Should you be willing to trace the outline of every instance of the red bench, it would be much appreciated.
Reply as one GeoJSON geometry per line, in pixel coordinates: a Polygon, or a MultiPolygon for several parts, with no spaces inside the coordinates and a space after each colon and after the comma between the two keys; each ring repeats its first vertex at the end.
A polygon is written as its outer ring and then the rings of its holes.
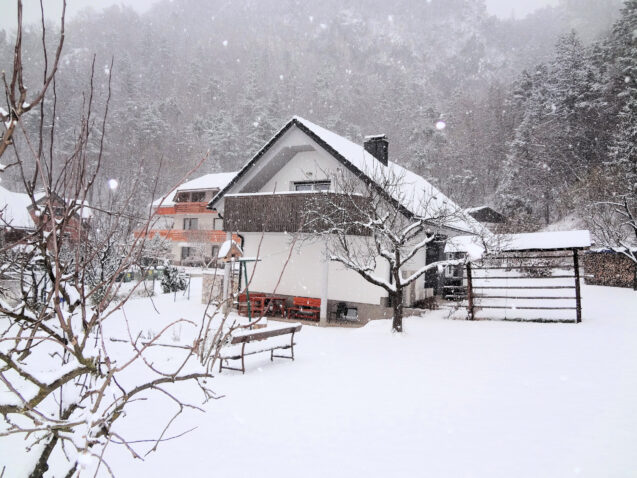
{"type": "Polygon", "coordinates": [[[294,297],[293,302],[293,306],[287,309],[288,318],[294,318],[319,321],[320,313],[321,299],[304,297],[294,297]]]}

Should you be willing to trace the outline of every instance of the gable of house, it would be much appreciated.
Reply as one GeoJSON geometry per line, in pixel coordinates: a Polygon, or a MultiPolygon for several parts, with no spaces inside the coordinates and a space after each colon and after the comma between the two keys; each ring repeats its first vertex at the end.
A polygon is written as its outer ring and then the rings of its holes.
{"type": "Polygon", "coordinates": [[[424,178],[390,161],[385,166],[362,146],[297,116],[287,123],[236,175],[210,202],[208,207],[224,211],[224,197],[237,194],[272,193],[284,194],[294,192],[301,187],[318,187],[343,170],[348,171],[366,183],[379,187],[385,177],[393,177],[399,180],[399,187],[387,197],[407,216],[427,217],[432,209],[454,210],[454,216],[444,227],[466,233],[484,232],[484,228],[424,178]]]}

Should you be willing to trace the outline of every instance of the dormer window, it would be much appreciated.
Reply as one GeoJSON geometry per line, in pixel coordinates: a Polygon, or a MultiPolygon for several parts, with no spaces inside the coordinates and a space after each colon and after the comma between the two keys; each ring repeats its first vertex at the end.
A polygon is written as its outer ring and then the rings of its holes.
{"type": "Polygon", "coordinates": [[[179,203],[194,202],[205,202],[205,191],[181,191],[176,194],[175,198],[175,202],[179,203]]]}
{"type": "Polygon", "coordinates": [[[328,179],[327,181],[303,181],[294,183],[294,190],[297,191],[302,192],[325,191],[329,191],[331,183],[328,179]]]}
{"type": "Polygon", "coordinates": [[[203,191],[195,191],[191,193],[191,202],[204,202],[205,200],[205,192],[203,191]]]}

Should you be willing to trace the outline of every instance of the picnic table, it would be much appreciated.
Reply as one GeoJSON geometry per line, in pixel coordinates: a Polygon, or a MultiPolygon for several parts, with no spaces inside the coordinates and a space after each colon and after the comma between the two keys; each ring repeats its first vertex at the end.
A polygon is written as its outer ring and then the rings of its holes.
{"type": "MultiPolygon", "coordinates": [[[[284,317],[286,312],[285,302],[287,298],[282,296],[267,295],[260,293],[250,293],[249,297],[250,307],[250,312],[252,317],[258,317],[266,315],[272,316],[276,315],[284,317]]],[[[247,316],[248,310],[248,300],[246,294],[240,294],[238,302],[238,311],[240,315],[247,316]]]]}

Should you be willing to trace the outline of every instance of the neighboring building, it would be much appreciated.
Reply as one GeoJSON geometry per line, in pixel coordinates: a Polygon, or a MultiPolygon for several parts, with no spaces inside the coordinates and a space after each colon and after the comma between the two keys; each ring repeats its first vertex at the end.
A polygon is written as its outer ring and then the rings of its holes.
{"type": "MultiPolygon", "coordinates": [[[[34,196],[35,202],[34,204],[28,194],[15,192],[0,187],[0,233],[4,242],[17,243],[29,233],[34,231],[43,224],[46,229],[50,229],[49,197],[42,192],[37,192],[34,196]]],[[[76,242],[82,239],[87,232],[92,214],[89,204],[85,203],[70,220],[66,222],[64,233],[70,240],[76,242]]],[[[50,201],[53,208],[53,214],[58,217],[64,215],[67,207],[66,201],[57,195],[53,194],[50,201]]]]}
{"type": "Polygon", "coordinates": [[[35,223],[28,209],[32,204],[31,200],[27,194],[10,191],[0,186],[0,241],[14,243],[18,241],[28,233],[35,230],[35,223]]]}
{"type": "Polygon", "coordinates": [[[226,235],[223,231],[223,220],[217,212],[206,208],[208,203],[221,189],[223,189],[236,174],[236,172],[208,174],[184,183],[171,193],[153,202],[158,217],[156,222],[152,225],[151,235],[158,234],[168,239],[171,245],[171,260],[175,263],[180,265],[215,266],[220,246],[226,239],[226,235]]]}
{"type": "MultiPolygon", "coordinates": [[[[412,259],[414,272],[428,262],[438,260],[443,256],[444,238],[461,233],[474,233],[483,228],[426,180],[388,160],[388,144],[384,136],[367,137],[365,145],[359,145],[299,117],[294,117],[260,150],[210,202],[209,206],[224,216],[224,229],[241,236],[244,256],[258,257],[260,261],[249,265],[251,291],[294,297],[321,298],[321,321],[325,321],[338,308],[357,309],[359,319],[383,318],[391,315],[385,290],[366,281],[355,272],[338,263],[326,260],[326,247],[324,242],[302,234],[290,255],[292,233],[298,232],[308,196],[323,191],[339,194],[331,178],[339,174],[349,174],[351,179],[379,184],[378,178],[385,173],[402,177],[404,197],[394,198],[403,214],[419,214],[416,210],[424,200],[430,199],[460,211],[460,216],[443,229],[431,227],[441,238],[412,259]]],[[[412,306],[435,292],[438,280],[433,270],[427,277],[417,280],[406,293],[406,306],[412,306]]],[[[389,269],[385,261],[378,260],[376,274],[389,277],[389,269]]]]}
{"type": "Polygon", "coordinates": [[[466,209],[465,212],[481,223],[490,228],[493,227],[497,227],[498,224],[502,224],[506,222],[506,217],[492,208],[488,206],[480,206],[466,209]]]}

